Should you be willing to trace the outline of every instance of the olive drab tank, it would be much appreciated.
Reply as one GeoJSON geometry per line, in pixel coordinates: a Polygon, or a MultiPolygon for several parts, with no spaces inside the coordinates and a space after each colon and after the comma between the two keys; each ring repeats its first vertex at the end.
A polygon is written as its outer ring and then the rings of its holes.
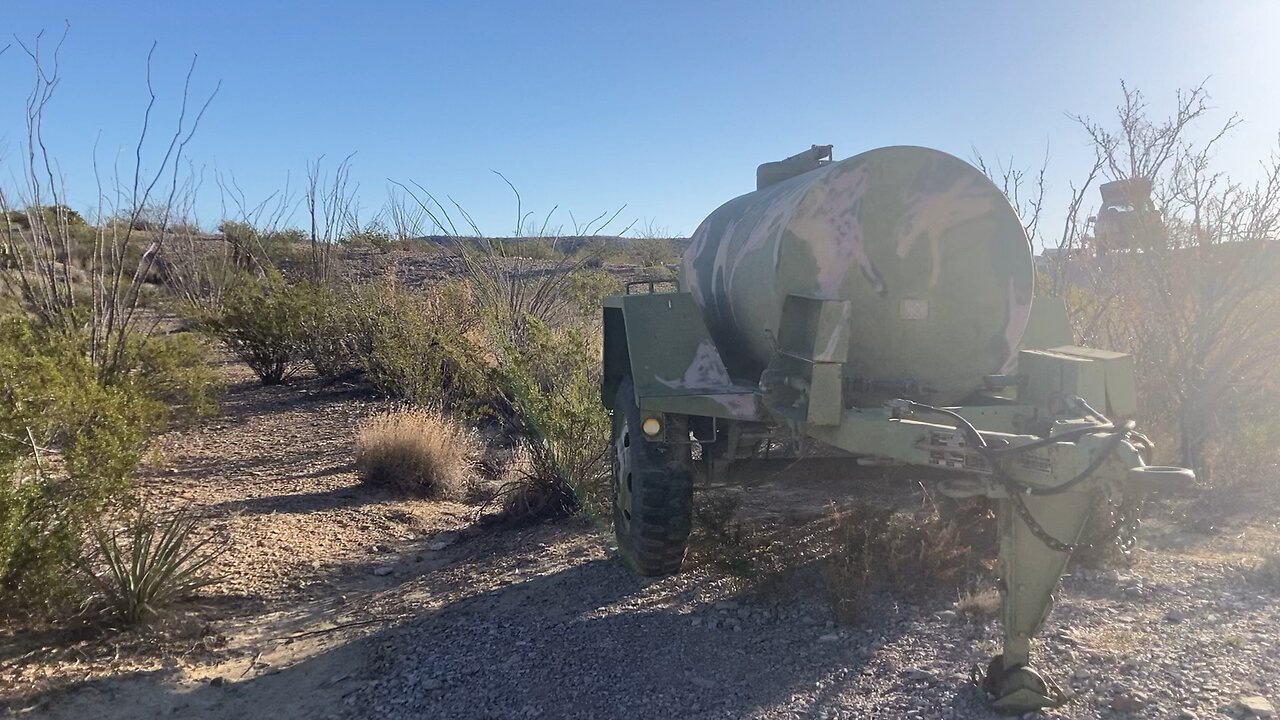
{"type": "MultiPolygon", "coordinates": [[[[893,465],[929,471],[894,476],[951,498],[986,497],[997,517],[1003,647],[989,662],[979,684],[998,712],[1019,714],[1062,704],[1068,696],[1033,666],[1033,640],[1045,625],[1059,581],[1091,518],[1124,548],[1134,538],[1126,510],[1159,489],[1189,487],[1196,477],[1190,469],[1149,465],[1154,445],[1135,428],[1138,411],[1134,358],[1122,353],[1076,346],[1064,298],[1033,298],[1033,255],[1024,227],[1002,191],[973,166],[949,154],[920,147],[886,147],[832,162],[832,146],[822,145],[757,169],[757,189],[721,205],[698,227],[683,258],[679,284],[658,278],[635,280],[602,301],[602,401],[610,410],[613,525],[620,557],[640,574],[662,575],[680,571],[693,527],[695,484],[719,488],[753,466],[783,484],[788,473],[766,464],[775,459],[824,459],[822,478],[893,465]]],[[[1117,216],[1150,208],[1121,196],[1111,206],[1117,216]]],[[[1099,216],[1124,231],[1134,219],[1099,216]]]]}
{"type": "Polygon", "coordinates": [[[760,167],[760,189],[724,203],[698,227],[683,258],[682,283],[697,304],[732,376],[757,379],[774,351],[784,300],[788,295],[849,302],[848,341],[843,373],[848,386],[918,388],[917,395],[938,403],[954,403],[982,386],[984,376],[1010,371],[1028,318],[1033,292],[1033,253],[1023,226],[1004,194],[983,173],[952,155],[921,147],[901,146],[876,149],[836,162],[813,162],[787,178],[786,161],[760,167]]]}

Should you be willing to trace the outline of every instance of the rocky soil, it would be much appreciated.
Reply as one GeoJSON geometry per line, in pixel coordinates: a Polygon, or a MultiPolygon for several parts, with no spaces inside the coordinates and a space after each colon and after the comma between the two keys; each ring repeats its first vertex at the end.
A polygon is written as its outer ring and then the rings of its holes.
{"type": "MultiPolygon", "coordinates": [[[[35,718],[649,718],[992,718],[969,676],[998,649],[999,629],[995,617],[956,614],[949,598],[881,599],[860,627],[835,627],[820,589],[801,581],[785,594],[744,595],[706,568],[655,581],[634,577],[612,555],[601,531],[587,519],[517,530],[473,525],[474,507],[394,499],[360,485],[351,467],[352,432],[359,420],[385,407],[352,387],[322,387],[308,380],[278,389],[256,388],[239,369],[229,368],[230,386],[221,415],[168,434],[142,482],[152,507],[187,507],[234,543],[217,570],[225,578],[149,633],[50,628],[45,634],[0,634],[0,708],[15,716],[35,718]]],[[[1042,714],[1047,718],[1209,718],[1265,716],[1269,702],[1280,701],[1280,593],[1257,583],[1252,570],[1262,552],[1280,546],[1280,527],[1262,514],[1236,516],[1214,535],[1193,534],[1172,523],[1149,522],[1131,568],[1077,572],[1066,581],[1037,656],[1040,667],[1072,696],[1067,706],[1042,714]]],[[[865,482],[818,475],[791,486],[768,482],[752,488],[754,502],[773,503],[873,489],[865,482]]]]}

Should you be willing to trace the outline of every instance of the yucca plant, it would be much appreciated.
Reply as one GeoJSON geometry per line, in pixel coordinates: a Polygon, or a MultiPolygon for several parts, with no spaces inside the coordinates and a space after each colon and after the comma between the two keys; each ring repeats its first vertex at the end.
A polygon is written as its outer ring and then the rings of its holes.
{"type": "Polygon", "coordinates": [[[98,559],[106,566],[106,572],[100,573],[90,566],[85,569],[114,612],[127,623],[136,624],[151,618],[162,607],[176,598],[218,581],[204,571],[224,550],[226,545],[216,544],[212,535],[196,539],[196,520],[178,512],[163,521],[142,510],[124,529],[110,532],[100,528],[95,533],[98,559]]]}

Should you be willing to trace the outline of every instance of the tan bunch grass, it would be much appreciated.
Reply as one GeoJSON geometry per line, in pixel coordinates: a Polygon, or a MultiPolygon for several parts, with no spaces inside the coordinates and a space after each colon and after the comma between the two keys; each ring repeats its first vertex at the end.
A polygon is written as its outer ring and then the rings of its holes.
{"type": "Polygon", "coordinates": [[[388,412],[371,418],[362,425],[356,438],[356,466],[363,480],[373,485],[388,487],[401,494],[436,499],[465,500],[475,480],[475,468],[480,449],[476,435],[455,419],[436,410],[414,408],[388,412]]]}

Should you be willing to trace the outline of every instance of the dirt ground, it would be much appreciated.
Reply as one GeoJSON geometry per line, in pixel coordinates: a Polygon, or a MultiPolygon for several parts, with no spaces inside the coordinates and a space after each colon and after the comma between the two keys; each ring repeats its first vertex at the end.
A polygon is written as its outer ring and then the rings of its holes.
{"type": "MultiPolygon", "coordinates": [[[[835,627],[819,590],[807,587],[766,599],[734,595],[729,582],[701,569],[654,581],[633,577],[612,555],[602,532],[587,518],[514,530],[477,526],[472,505],[397,499],[360,484],[352,466],[353,433],[360,420],[387,407],[352,386],[324,387],[308,379],[278,388],[258,388],[244,370],[228,364],[228,388],[219,415],[166,434],[139,481],[150,508],[188,508],[233,543],[215,570],[225,580],[202,591],[149,633],[50,629],[41,636],[0,634],[0,711],[26,718],[484,718],[537,717],[989,718],[968,673],[996,650],[1000,633],[994,618],[957,618],[946,598],[882,603],[864,627],[835,627]]],[[[1045,717],[1237,717],[1236,702],[1253,694],[1280,701],[1280,600],[1250,579],[1260,551],[1280,538],[1274,520],[1246,514],[1213,535],[1194,535],[1167,523],[1151,523],[1131,569],[1078,573],[1067,579],[1037,657],[1074,698],[1045,717]]],[[[877,482],[842,480],[819,469],[787,484],[773,470],[749,482],[748,501],[759,508],[814,507],[877,482]]]]}

